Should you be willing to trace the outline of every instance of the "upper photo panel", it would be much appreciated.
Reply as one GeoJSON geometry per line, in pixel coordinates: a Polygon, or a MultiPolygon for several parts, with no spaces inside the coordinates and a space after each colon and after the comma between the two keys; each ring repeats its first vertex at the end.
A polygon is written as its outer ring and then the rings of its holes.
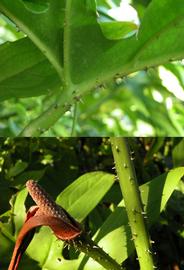
{"type": "Polygon", "coordinates": [[[0,136],[98,136],[184,136],[184,12],[184,1],[180,0],[59,0],[0,0],[0,136]]]}

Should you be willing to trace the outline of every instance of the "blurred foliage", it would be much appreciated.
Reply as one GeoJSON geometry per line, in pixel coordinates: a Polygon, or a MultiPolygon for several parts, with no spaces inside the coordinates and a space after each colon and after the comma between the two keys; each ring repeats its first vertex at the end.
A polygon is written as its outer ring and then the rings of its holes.
{"type": "MultiPolygon", "coordinates": [[[[26,181],[31,178],[39,181],[42,186],[55,198],[64,189],[80,176],[87,172],[98,171],[102,171],[114,173],[114,168],[110,144],[108,138],[44,138],[40,139],[34,138],[22,138],[8,139],[0,138],[0,206],[0,249],[1,254],[0,265],[1,269],[7,269],[7,264],[10,258],[13,246],[13,240],[7,232],[15,229],[11,223],[7,222],[11,216],[18,192],[23,188],[26,181]],[[7,231],[1,225],[2,223],[7,225],[7,231]],[[6,260],[3,259],[5,254],[6,260]],[[1,246],[3,242],[3,249],[1,246]]],[[[175,167],[184,165],[184,143],[182,138],[130,138],[129,141],[139,183],[139,185],[146,183],[147,181],[164,173],[175,167]]],[[[155,242],[154,246],[160,266],[159,269],[174,269],[172,265],[177,264],[182,268],[183,255],[181,251],[184,247],[183,212],[183,199],[184,185],[182,180],[171,198],[166,209],[162,214],[157,224],[152,227],[152,238],[155,242]],[[172,256],[166,256],[166,254],[172,254],[172,256]]],[[[93,236],[98,229],[121,200],[121,193],[117,180],[101,201],[89,215],[85,220],[84,227],[89,230],[93,236]]],[[[136,259],[133,254],[125,263],[127,269],[135,269],[136,259]]],[[[76,258],[72,250],[63,249],[63,254],[65,258],[76,258]]],[[[26,255],[24,259],[26,264],[30,264],[30,269],[36,269],[26,255]]],[[[30,205],[30,198],[26,201],[26,205],[30,205]]]]}
{"type": "MultiPolygon", "coordinates": [[[[184,97],[184,82],[183,61],[177,61],[157,68],[150,68],[144,71],[140,71],[123,78],[117,77],[111,84],[101,85],[80,100],[77,110],[77,121],[75,127],[75,136],[101,136],[105,135],[144,136],[164,136],[168,134],[171,136],[184,136],[184,107],[183,103],[184,97]]],[[[15,136],[32,120],[42,113],[46,109],[57,99],[57,94],[60,90],[56,89],[46,95],[34,98],[14,98],[1,102],[0,107],[1,112],[0,117],[0,136],[15,136]]],[[[74,108],[72,107],[71,111],[67,112],[59,121],[44,134],[44,136],[69,136],[71,133],[74,114],[74,108]]],[[[20,32],[16,25],[4,16],[0,14],[0,42],[12,41],[26,36],[20,32]]],[[[147,0],[135,0],[133,1],[124,1],[132,4],[137,10],[140,20],[142,20],[145,10],[151,1],[147,0]]],[[[111,8],[114,4],[119,5],[121,1],[109,1],[99,0],[98,3],[100,7],[111,8]]]]}

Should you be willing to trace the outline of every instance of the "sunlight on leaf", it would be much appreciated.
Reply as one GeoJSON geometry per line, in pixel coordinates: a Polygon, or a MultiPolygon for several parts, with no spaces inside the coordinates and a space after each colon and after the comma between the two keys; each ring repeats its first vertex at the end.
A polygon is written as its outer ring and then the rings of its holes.
{"type": "MultiPolygon", "coordinates": [[[[121,1],[120,6],[116,6],[116,5],[110,7],[112,8],[109,9],[99,4],[98,8],[98,12],[99,16],[98,21],[100,25],[102,31],[105,37],[111,40],[117,40],[130,37],[136,33],[137,33],[139,24],[139,20],[137,12],[132,6],[127,3],[123,1],[121,1]]],[[[97,3],[99,2],[98,0],[97,3]]]]}

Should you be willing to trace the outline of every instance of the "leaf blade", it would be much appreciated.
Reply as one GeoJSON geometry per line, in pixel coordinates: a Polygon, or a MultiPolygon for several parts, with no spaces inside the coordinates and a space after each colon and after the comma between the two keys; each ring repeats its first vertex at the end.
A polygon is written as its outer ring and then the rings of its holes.
{"type": "Polygon", "coordinates": [[[69,212],[72,216],[76,217],[81,222],[99,202],[106,193],[110,188],[114,182],[114,177],[113,175],[101,172],[92,172],[84,174],[80,177],[65,189],[57,198],[56,202],[69,212]],[[85,202],[88,201],[88,204],[85,202]]]}
{"type": "Polygon", "coordinates": [[[0,46],[0,64],[3,68],[0,74],[0,100],[2,101],[14,97],[25,97],[36,96],[44,94],[47,94],[47,90],[55,87],[59,87],[60,83],[60,80],[57,74],[48,61],[44,56],[28,38],[24,38],[11,43],[6,43],[0,46]]]}

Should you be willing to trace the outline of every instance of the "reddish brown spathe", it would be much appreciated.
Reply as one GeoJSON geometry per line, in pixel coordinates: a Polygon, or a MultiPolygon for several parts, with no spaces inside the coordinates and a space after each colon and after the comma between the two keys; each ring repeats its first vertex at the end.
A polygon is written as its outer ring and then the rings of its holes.
{"type": "Polygon", "coordinates": [[[36,182],[32,180],[28,180],[26,184],[27,190],[28,188],[29,193],[37,205],[32,207],[28,210],[26,218],[24,223],[18,235],[16,242],[11,260],[9,265],[8,270],[17,270],[20,261],[23,254],[33,237],[35,232],[35,228],[41,226],[49,226],[52,230],[57,238],[64,241],[69,240],[73,240],[82,233],[82,229],[79,223],[72,217],[61,207],[54,202],[53,200],[41,186],[36,182]]]}

